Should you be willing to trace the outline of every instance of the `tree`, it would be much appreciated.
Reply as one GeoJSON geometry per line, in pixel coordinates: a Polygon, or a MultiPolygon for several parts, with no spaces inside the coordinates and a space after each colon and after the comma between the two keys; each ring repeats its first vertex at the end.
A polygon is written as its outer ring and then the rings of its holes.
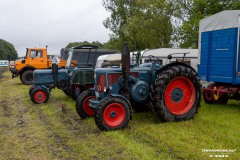
{"type": "Polygon", "coordinates": [[[181,47],[187,48],[186,47],[198,48],[199,20],[200,22],[200,20],[207,17],[222,11],[225,10],[239,9],[240,5],[239,0],[227,0],[229,1],[223,0],[172,0],[175,5],[175,18],[180,20],[182,25],[177,25],[178,29],[175,35],[175,41],[180,44],[180,48],[181,47]]]}
{"type": "Polygon", "coordinates": [[[2,39],[0,39],[0,60],[10,60],[8,61],[16,60],[18,57],[17,53],[13,45],[10,43],[2,39]]]}
{"type": "Polygon", "coordinates": [[[95,41],[91,42],[91,43],[87,41],[82,41],[84,42],[72,42],[68,44],[65,48],[69,48],[82,45],[95,45],[99,47],[99,48],[103,48],[103,44],[101,42],[95,41]]]}
{"type": "Polygon", "coordinates": [[[111,12],[111,15],[104,22],[104,26],[109,29],[114,33],[110,35],[110,40],[108,43],[120,50],[124,41],[129,42],[130,46],[130,50],[143,49],[149,48],[168,47],[172,45],[170,43],[172,31],[171,17],[172,15],[172,5],[171,1],[163,0],[150,0],[146,1],[140,0],[103,0],[103,4],[107,11],[111,12]]]}

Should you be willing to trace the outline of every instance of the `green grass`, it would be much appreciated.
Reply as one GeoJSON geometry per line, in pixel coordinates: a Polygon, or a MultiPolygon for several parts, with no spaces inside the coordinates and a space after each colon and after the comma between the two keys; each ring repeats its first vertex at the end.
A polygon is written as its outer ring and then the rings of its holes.
{"type": "MultiPolygon", "coordinates": [[[[209,157],[210,153],[204,153],[201,149],[234,149],[235,153],[228,153],[229,159],[238,159],[240,156],[240,129],[239,125],[240,115],[240,102],[236,101],[229,101],[228,105],[223,106],[219,105],[208,105],[203,102],[198,114],[196,114],[194,119],[188,121],[168,123],[159,123],[156,115],[151,112],[143,113],[134,113],[133,118],[124,130],[105,132],[100,131],[95,124],[94,118],[89,118],[85,120],[80,119],[75,110],[75,101],[68,97],[61,91],[57,89],[52,91],[48,103],[37,105],[32,103],[28,94],[28,90],[30,86],[23,85],[18,78],[12,79],[10,72],[4,72],[3,76],[0,81],[0,159],[99,159],[147,159],[145,160],[159,159],[217,159],[209,157]]],[[[216,153],[213,155],[224,155],[221,153],[216,153]]]]}

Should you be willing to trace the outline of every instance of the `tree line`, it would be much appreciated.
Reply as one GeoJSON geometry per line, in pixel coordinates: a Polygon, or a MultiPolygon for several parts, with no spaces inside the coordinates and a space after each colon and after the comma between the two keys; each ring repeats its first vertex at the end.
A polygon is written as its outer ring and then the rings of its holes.
{"type": "Polygon", "coordinates": [[[0,39],[0,60],[10,60],[8,61],[16,60],[18,57],[17,53],[13,45],[10,43],[2,39],[0,39]]]}
{"type": "MultiPolygon", "coordinates": [[[[239,0],[165,0],[102,0],[102,3],[105,8],[111,14],[108,18],[104,20],[103,25],[112,32],[107,43],[102,43],[97,41],[91,42],[84,41],[82,42],[71,42],[65,47],[68,48],[75,46],[90,44],[99,46],[99,48],[112,49],[116,49],[121,50],[123,42],[128,42],[130,50],[140,50],[167,47],[194,48],[198,48],[198,43],[199,21],[204,18],[225,10],[236,10],[240,8],[239,0]]],[[[11,60],[17,57],[16,52],[12,44],[3,40],[0,40],[0,59],[7,59],[11,60]]]]}

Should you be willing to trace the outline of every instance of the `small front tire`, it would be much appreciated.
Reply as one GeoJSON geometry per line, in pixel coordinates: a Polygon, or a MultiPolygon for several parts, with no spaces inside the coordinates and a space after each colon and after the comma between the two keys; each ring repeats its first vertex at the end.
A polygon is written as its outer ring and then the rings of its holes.
{"type": "Polygon", "coordinates": [[[110,96],[105,98],[100,101],[97,108],[95,112],[95,122],[99,129],[103,131],[107,131],[114,130],[123,129],[128,123],[130,119],[130,107],[128,103],[127,103],[125,99],[118,97],[112,97],[110,96]]]}
{"type": "Polygon", "coordinates": [[[35,88],[31,91],[30,95],[32,102],[38,104],[45,103],[47,102],[49,98],[49,94],[47,90],[41,87],[39,88],[35,88]]]}

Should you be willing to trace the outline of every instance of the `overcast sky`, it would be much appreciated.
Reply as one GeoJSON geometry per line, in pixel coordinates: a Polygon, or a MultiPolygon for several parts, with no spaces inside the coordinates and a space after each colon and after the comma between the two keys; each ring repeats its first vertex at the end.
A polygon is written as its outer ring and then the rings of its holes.
{"type": "Polygon", "coordinates": [[[102,5],[102,0],[1,0],[0,5],[0,38],[12,43],[17,51],[19,56],[25,55],[25,49],[33,47],[44,47],[48,44],[48,52],[56,54],[59,54],[61,48],[65,47],[70,42],[90,41],[89,42],[95,41],[108,42],[110,31],[103,26],[103,22],[110,14],[102,5]]]}

